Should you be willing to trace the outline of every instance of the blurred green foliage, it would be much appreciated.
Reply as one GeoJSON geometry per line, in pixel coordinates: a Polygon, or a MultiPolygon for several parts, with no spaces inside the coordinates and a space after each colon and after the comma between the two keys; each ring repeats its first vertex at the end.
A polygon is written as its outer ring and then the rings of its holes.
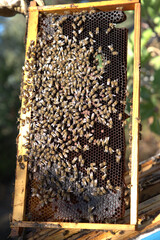
{"type": "MultiPolygon", "coordinates": [[[[24,52],[25,22],[25,17],[18,15],[12,18],[0,18],[0,160],[0,181],[9,180],[14,176],[16,153],[16,147],[17,125],[16,121],[18,116],[18,110],[20,106],[19,94],[21,75],[21,70],[24,60],[24,52]]],[[[142,121],[152,117],[152,122],[150,125],[151,130],[160,135],[160,113],[159,109],[160,99],[159,89],[160,81],[160,9],[160,1],[154,0],[143,0],[142,3],[142,47],[141,92],[141,115],[142,121]]],[[[133,62],[133,51],[134,47],[133,30],[133,14],[129,12],[128,17],[129,26],[127,23],[129,29],[128,62],[128,81],[129,91],[132,92],[133,62]]],[[[64,3],[64,0],[58,1],[59,0],[52,1],[46,0],[45,3],[64,3]]]]}
{"type": "MultiPolygon", "coordinates": [[[[160,103],[160,47],[160,1],[154,0],[142,0],[142,15],[141,50],[141,101],[140,112],[142,121],[147,119],[152,118],[150,126],[150,130],[160,135],[160,111],[159,107],[160,103]]],[[[132,92],[133,65],[134,35],[133,29],[130,34],[129,40],[128,68],[129,91],[132,92]]]]}
{"type": "Polygon", "coordinates": [[[18,114],[18,110],[20,106],[19,96],[20,90],[20,83],[22,71],[21,70],[24,60],[24,43],[25,23],[25,19],[22,15],[18,15],[12,18],[0,18],[0,161],[0,181],[10,181],[14,174],[16,154],[16,146],[17,126],[16,122],[18,114]]]}

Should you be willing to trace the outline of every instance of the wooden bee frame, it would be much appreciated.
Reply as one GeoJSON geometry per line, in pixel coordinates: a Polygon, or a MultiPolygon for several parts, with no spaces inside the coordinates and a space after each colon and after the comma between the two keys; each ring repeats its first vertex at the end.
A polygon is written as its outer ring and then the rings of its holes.
{"type": "MultiPolygon", "coordinates": [[[[39,12],[45,12],[49,13],[53,12],[62,13],[67,10],[72,12],[77,11],[87,10],[91,8],[96,8],[104,11],[121,10],[125,11],[130,10],[134,10],[134,67],[133,90],[133,105],[132,128],[132,150],[131,173],[131,194],[130,198],[131,202],[130,213],[130,224],[111,224],[89,223],[82,223],[60,222],[33,222],[25,221],[25,209],[26,195],[27,173],[27,162],[24,162],[25,169],[21,169],[17,161],[15,184],[15,189],[13,209],[13,215],[11,225],[11,227],[17,228],[26,227],[60,228],[72,228],[85,229],[108,230],[136,230],[138,222],[138,172],[139,150],[139,113],[140,91],[140,27],[141,5],[139,0],[122,0],[120,1],[115,0],[109,1],[75,4],[60,5],[39,7],[36,6],[36,2],[32,1],[29,10],[29,14],[28,31],[26,49],[26,60],[27,58],[27,51],[29,47],[31,40],[36,41],[37,36],[38,22],[38,16],[39,12]]],[[[29,131],[29,123],[24,126],[20,125],[20,131],[18,137],[18,155],[24,155],[26,151],[24,145],[26,140],[23,136],[29,131]]],[[[21,112],[21,119],[23,119],[30,116],[30,112],[25,113],[21,112]]],[[[27,81],[27,76],[24,72],[24,82],[27,81]]],[[[22,100],[22,109],[24,105],[24,97],[22,100]]]]}

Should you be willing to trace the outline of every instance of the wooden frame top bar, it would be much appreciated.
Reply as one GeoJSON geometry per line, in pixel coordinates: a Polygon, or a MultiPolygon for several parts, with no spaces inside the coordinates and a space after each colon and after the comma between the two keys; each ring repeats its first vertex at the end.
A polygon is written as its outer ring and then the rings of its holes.
{"type": "Polygon", "coordinates": [[[94,8],[98,10],[104,11],[121,10],[125,11],[130,10],[134,10],[135,6],[135,4],[140,2],[140,0],[120,0],[122,1],[116,0],[112,0],[114,1],[107,1],[93,2],[74,4],[68,4],[54,5],[44,6],[30,7],[30,11],[34,11],[37,10],[40,12],[46,12],[50,13],[51,12],[64,13],[64,11],[68,10],[72,12],[85,10],[89,10],[90,8],[94,8]]]}

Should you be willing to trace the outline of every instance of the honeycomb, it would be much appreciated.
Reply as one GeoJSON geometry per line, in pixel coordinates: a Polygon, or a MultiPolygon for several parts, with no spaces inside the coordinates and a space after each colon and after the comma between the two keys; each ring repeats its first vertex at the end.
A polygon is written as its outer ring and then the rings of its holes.
{"type": "MultiPolygon", "coordinates": [[[[117,23],[123,22],[126,18],[124,12],[119,11],[105,12],[92,10],[89,12],[83,11],[79,13],[64,13],[64,15],[40,13],[37,40],[36,44],[32,40],[27,55],[29,59],[25,61],[25,70],[28,76],[27,88],[28,94],[23,92],[22,96],[27,96],[31,101],[31,110],[30,129],[25,147],[27,148],[28,168],[27,201],[26,206],[26,220],[41,221],[94,222],[98,223],[115,222],[124,215],[124,194],[125,184],[124,180],[125,162],[125,135],[124,131],[125,123],[126,88],[127,80],[127,42],[128,30],[116,27],[117,23]]],[[[26,101],[26,106],[30,103],[26,101]]]]}

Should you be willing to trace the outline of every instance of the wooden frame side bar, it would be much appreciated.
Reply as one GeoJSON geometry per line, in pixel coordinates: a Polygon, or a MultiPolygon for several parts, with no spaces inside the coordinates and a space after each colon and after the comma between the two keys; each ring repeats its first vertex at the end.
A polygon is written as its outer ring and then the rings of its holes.
{"type": "Polygon", "coordinates": [[[130,224],[137,224],[138,220],[138,176],[139,156],[139,124],[140,104],[140,39],[141,35],[140,31],[141,25],[140,26],[141,20],[141,7],[140,3],[135,4],[134,21],[134,66],[133,87],[133,105],[132,126],[132,153],[131,174],[131,196],[130,194],[131,199],[130,218],[130,224]]]}
{"type": "MultiPolygon", "coordinates": [[[[24,220],[25,208],[26,193],[27,175],[27,162],[22,161],[25,167],[24,169],[21,169],[17,160],[16,168],[15,185],[15,191],[13,209],[13,214],[12,219],[15,220],[20,221],[24,220]]],[[[35,12],[29,12],[28,33],[27,38],[26,51],[25,60],[27,60],[27,51],[29,47],[30,43],[31,39],[32,40],[36,41],[38,24],[38,11],[33,11],[35,12]]],[[[18,141],[18,147],[17,156],[22,155],[22,156],[26,154],[26,147],[25,149],[24,145],[26,142],[26,138],[23,137],[26,136],[29,131],[29,124],[25,123],[25,126],[22,126],[21,120],[20,121],[20,129],[17,141],[18,141]]],[[[29,111],[24,114],[21,110],[20,119],[26,119],[26,117],[30,117],[31,111],[29,111]]],[[[25,99],[26,98],[22,97],[22,105],[20,109],[25,108],[25,99]]],[[[27,75],[28,74],[24,73],[24,83],[26,83],[27,79],[27,75]]],[[[23,89],[24,91],[26,87],[24,84],[23,89]]]]}
{"type": "Polygon", "coordinates": [[[30,11],[34,11],[36,10],[44,12],[53,12],[64,13],[64,11],[69,11],[73,12],[77,11],[88,10],[92,8],[94,8],[98,10],[104,11],[121,10],[125,11],[130,10],[134,10],[134,8],[136,3],[139,3],[139,0],[120,0],[122,1],[116,0],[112,0],[114,1],[105,1],[93,2],[74,4],[68,4],[56,5],[42,6],[34,7],[30,7],[30,11]]]}
{"type": "Polygon", "coordinates": [[[84,229],[109,230],[132,230],[132,231],[136,229],[136,227],[135,225],[125,224],[109,224],[91,223],[81,223],[63,222],[35,222],[24,221],[20,222],[12,222],[12,227],[28,227],[48,228],[64,228],[71,229],[69,228],[80,229],[84,229]]]}

